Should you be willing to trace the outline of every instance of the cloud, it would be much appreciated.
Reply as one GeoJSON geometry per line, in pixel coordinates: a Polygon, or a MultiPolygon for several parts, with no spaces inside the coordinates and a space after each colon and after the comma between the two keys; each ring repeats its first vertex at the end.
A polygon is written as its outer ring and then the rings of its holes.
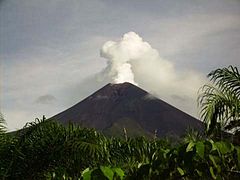
{"type": "Polygon", "coordinates": [[[231,64],[239,66],[240,65],[238,58],[240,54],[239,47],[239,42],[240,38],[239,33],[240,29],[239,14],[231,12],[227,12],[223,13],[211,11],[212,12],[204,13],[186,14],[183,16],[155,19],[153,23],[149,27],[152,31],[151,35],[147,35],[145,36],[154,47],[158,49],[162,57],[169,59],[173,62],[178,69],[195,69],[206,74],[215,68],[227,66],[231,64]]]}
{"type": "Polygon", "coordinates": [[[185,111],[189,111],[192,115],[196,115],[196,105],[194,108],[193,104],[196,104],[197,92],[198,90],[206,81],[203,74],[190,69],[187,71],[180,71],[176,69],[174,63],[168,60],[162,58],[157,50],[151,47],[149,43],[144,41],[139,35],[134,32],[125,33],[119,41],[109,41],[104,44],[101,50],[101,56],[107,58],[108,65],[105,69],[105,73],[108,77],[112,79],[114,83],[121,83],[126,81],[137,84],[144,89],[145,89],[162,99],[172,104],[185,111]],[[183,101],[179,101],[180,98],[188,100],[183,101]]]}
{"type": "Polygon", "coordinates": [[[56,100],[56,99],[53,95],[47,94],[42,96],[41,96],[36,99],[35,103],[40,104],[51,104],[55,102],[56,100]]]}

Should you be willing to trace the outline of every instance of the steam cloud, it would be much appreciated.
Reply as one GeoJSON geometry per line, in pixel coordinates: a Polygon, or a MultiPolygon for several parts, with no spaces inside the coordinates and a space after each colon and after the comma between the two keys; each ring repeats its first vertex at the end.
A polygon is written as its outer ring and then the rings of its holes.
{"type": "Polygon", "coordinates": [[[108,60],[108,74],[112,79],[114,83],[118,83],[129,82],[135,84],[137,84],[134,77],[133,69],[138,70],[131,66],[133,65],[141,69],[148,69],[151,65],[154,71],[157,67],[161,69],[161,73],[162,81],[167,75],[169,78],[169,71],[173,70],[173,66],[170,62],[162,60],[159,55],[158,51],[152,48],[149,43],[145,42],[139,35],[134,32],[129,32],[123,35],[121,40],[117,42],[111,41],[106,42],[103,46],[101,50],[101,56],[108,60]],[[144,63],[144,66],[141,64],[144,63]]]}
{"type": "Polygon", "coordinates": [[[132,67],[131,62],[140,58],[147,52],[152,49],[150,45],[146,42],[144,42],[140,36],[133,32],[129,32],[128,34],[127,32],[119,42],[109,41],[104,44],[101,50],[101,56],[107,59],[108,59],[108,64],[109,74],[112,78],[114,83],[118,83],[129,82],[135,84],[137,84],[134,79],[134,74],[132,70],[132,67]]]}
{"type": "Polygon", "coordinates": [[[185,111],[195,116],[197,115],[196,101],[198,89],[206,82],[204,75],[192,70],[182,71],[176,70],[173,63],[168,60],[161,58],[158,51],[150,46],[151,45],[143,40],[139,35],[134,32],[128,32],[118,41],[109,41],[104,44],[100,52],[102,57],[107,58],[107,66],[103,73],[112,79],[113,83],[118,83],[129,82],[138,85],[147,90],[156,96],[185,111]],[[180,100],[184,98],[184,101],[180,100]],[[192,105],[195,104],[195,107],[192,105]]]}

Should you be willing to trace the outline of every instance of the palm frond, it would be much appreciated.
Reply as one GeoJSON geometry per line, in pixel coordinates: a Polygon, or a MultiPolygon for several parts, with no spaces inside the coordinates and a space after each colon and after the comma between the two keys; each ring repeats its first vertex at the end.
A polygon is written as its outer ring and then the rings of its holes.
{"type": "Polygon", "coordinates": [[[236,128],[240,129],[240,119],[235,120],[231,121],[229,123],[225,128],[227,130],[231,130],[235,128],[236,128]]]}
{"type": "Polygon", "coordinates": [[[198,98],[198,102],[200,107],[201,107],[200,111],[200,115],[203,120],[207,126],[207,131],[213,132],[211,131],[217,127],[218,122],[222,130],[229,130],[225,128],[231,121],[235,121],[239,119],[240,115],[240,75],[236,67],[231,66],[228,68],[218,69],[211,72],[208,76],[213,83],[212,85],[204,85],[200,90],[201,93],[198,98]]]}
{"type": "Polygon", "coordinates": [[[1,112],[0,114],[0,134],[7,132],[6,131],[6,123],[4,118],[1,112]]]}
{"type": "Polygon", "coordinates": [[[232,91],[236,94],[239,99],[240,95],[240,75],[238,70],[237,67],[229,66],[229,68],[218,69],[213,71],[212,72],[208,74],[208,76],[210,79],[212,81],[223,91],[231,90],[232,91]]]}

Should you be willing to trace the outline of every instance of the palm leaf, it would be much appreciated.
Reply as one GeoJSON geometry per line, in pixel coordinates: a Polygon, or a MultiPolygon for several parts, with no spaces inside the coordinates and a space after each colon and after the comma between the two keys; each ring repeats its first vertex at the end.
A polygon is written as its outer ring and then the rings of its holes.
{"type": "Polygon", "coordinates": [[[235,128],[240,128],[240,120],[238,119],[236,120],[230,121],[230,123],[224,128],[227,130],[231,130],[235,128]]]}
{"type": "Polygon", "coordinates": [[[198,102],[200,107],[201,107],[200,114],[201,117],[207,126],[207,131],[211,133],[215,127],[216,129],[218,122],[222,130],[229,130],[230,126],[227,125],[233,121],[238,121],[240,114],[240,75],[236,67],[231,66],[228,68],[218,69],[211,72],[208,76],[213,83],[214,84],[208,85],[204,85],[200,90],[201,93],[198,98],[198,102]]]}
{"type": "Polygon", "coordinates": [[[0,134],[2,134],[6,132],[6,123],[4,118],[1,112],[0,114],[0,134]]]}
{"type": "Polygon", "coordinates": [[[238,70],[237,67],[229,66],[229,68],[218,69],[208,74],[208,76],[212,82],[213,81],[220,89],[221,87],[221,90],[226,91],[230,90],[234,92],[237,96],[239,99],[240,95],[240,75],[238,70]]]}

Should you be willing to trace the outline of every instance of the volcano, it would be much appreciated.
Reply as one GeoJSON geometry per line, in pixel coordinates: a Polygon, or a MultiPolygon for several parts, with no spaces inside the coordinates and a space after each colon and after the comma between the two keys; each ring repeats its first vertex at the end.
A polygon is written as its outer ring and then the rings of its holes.
{"type": "Polygon", "coordinates": [[[82,101],[68,109],[58,114],[51,118],[65,124],[69,122],[80,125],[84,127],[93,128],[108,135],[114,136],[123,135],[123,128],[126,129],[129,136],[136,136],[140,135],[153,136],[155,133],[158,137],[173,136],[180,136],[184,134],[188,128],[203,130],[203,123],[200,121],[152,95],[146,91],[130,83],[125,82],[120,84],[108,84],[97,91],[82,101]]]}

